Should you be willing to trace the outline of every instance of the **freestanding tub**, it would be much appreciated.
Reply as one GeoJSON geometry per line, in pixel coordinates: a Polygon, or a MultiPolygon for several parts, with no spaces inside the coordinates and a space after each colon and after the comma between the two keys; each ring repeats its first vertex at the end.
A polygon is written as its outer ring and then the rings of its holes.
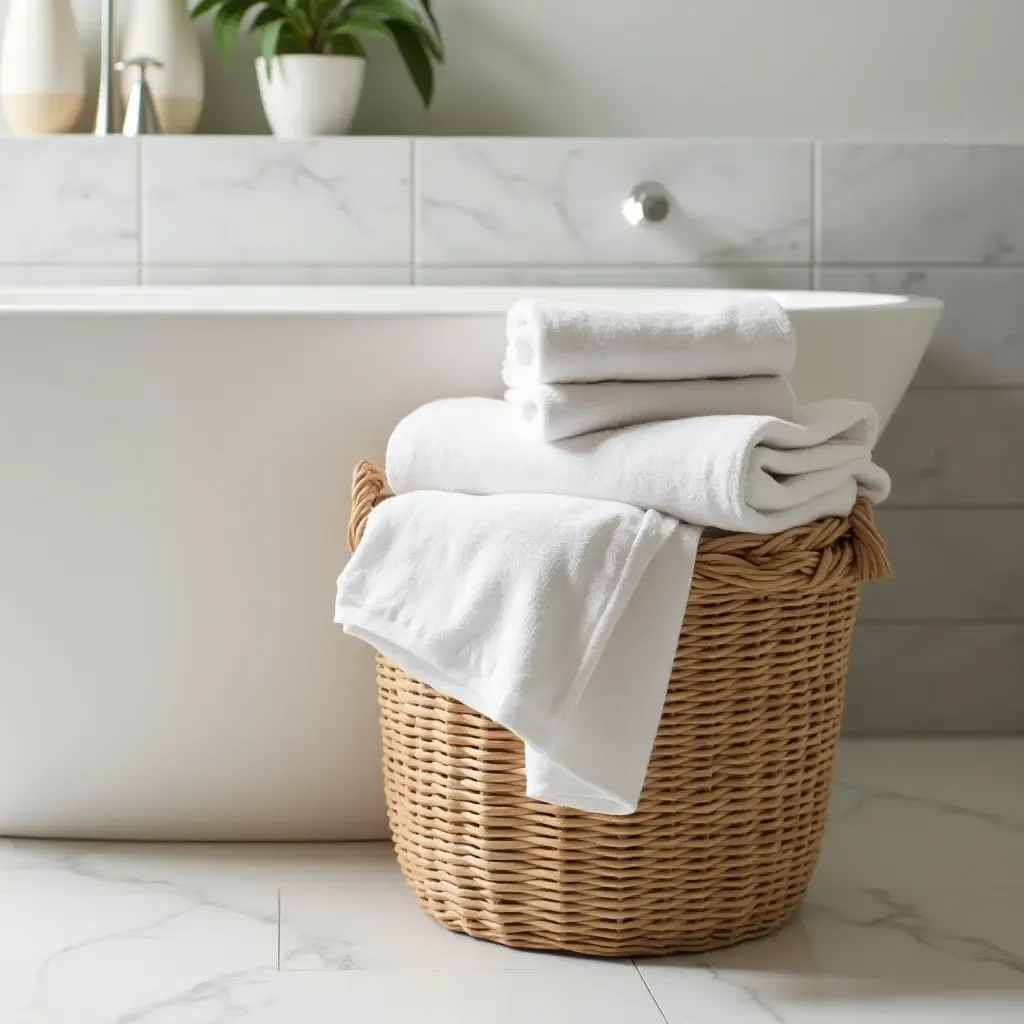
{"type": "MultiPolygon", "coordinates": [[[[0,539],[0,834],[109,838],[335,839],[385,836],[371,652],[332,625],[334,583],[344,559],[349,474],[358,458],[382,459],[388,433],[399,418],[420,403],[446,395],[499,394],[504,312],[524,289],[142,289],[0,292],[0,539]]],[[[777,295],[792,314],[800,348],[794,383],[803,401],[841,394],[873,401],[887,420],[908,386],[942,308],[936,300],[808,292],[777,295]]],[[[531,290],[535,294],[641,307],[707,300],[713,293],[663,290],[531,290]]]]}

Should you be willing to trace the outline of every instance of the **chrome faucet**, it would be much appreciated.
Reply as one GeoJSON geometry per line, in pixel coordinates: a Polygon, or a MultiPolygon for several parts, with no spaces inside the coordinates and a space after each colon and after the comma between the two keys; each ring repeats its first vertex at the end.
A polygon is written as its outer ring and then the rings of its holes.
{"type": "Polygon", "coordinates": [[[137,73],[126,107],[123,134],[131,137],[150,134],[160,134],[162,130],[159,118],[147,80],[146,73],[148,68],[163,68],[162,62],[153,58],[143,56],[119,61],[114,66],[118,72],[125,73],[134,69],[137,73]]]}
{"type": "Polygon", "coordinates": [[[636,186],[623,205],[622,212],[627,222],[632,226],[662,222],[671,212],[671,202],[665,187],[656,182],[647,181],[636,186]]]}
{"type": "Polygon", "coordinates": [[[121,121],[120,113],[119,90],[114,75],[113,37],[114,31],[114,0],[102,0],[101,41],[101,59],[95,134],[102,136],[119,133],[121,121]]]}

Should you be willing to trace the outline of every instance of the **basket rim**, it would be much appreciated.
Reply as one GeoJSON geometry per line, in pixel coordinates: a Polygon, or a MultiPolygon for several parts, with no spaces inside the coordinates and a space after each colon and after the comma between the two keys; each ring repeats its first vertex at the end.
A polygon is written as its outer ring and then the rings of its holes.
{"type": "MultiPolygon", "coordinates": [[[[862,497],[857,500],[849,516],[826,518],[775,534],[705,532],[700,539],[692,586],[773,593],[798,589],[826,590],[834,587],[890,578],[892,573],[881,535],[877,532],[872,504],[862,497]]],[[[350,550],[356,550],[372,510],[391,495],[384,471],[368,460],[358,462],[352,477],[351,506],[348,534],[350,550]]]]}

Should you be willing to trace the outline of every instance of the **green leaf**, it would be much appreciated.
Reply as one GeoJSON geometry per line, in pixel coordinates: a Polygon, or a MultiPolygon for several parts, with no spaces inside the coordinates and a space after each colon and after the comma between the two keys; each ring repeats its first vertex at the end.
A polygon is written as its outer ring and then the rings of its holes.
{"type": "Polygon", "coordinates": [[[421,37],[405,21],[389,20],[384,23],[392,36],[425,106],[429,108],[434,92],[434,71],[429,52],[424,46],[421,37]]]}
{"type": "Polygon", "coordinates": [[[432,7],[433,0],[306,0],[193,0],[192,19],[212,14],[214,42],[226,62],[236,49],[238,35],[250,14],[255,14],[247,28],[258,35],[260,52],[266,61],[280,53],[330,53],[366,56],[360,38],[386,35],[393,40],[424,103],[429,105],[434,91],[434,62],[443,63],[444,51],[440,28],[432,7]]]}
{"type": "Polygon", "coordinates": [[[202,0],[191,12],[191,18],[194,20],[201,17],[211,10],[223,3],[225,0],[202,0]]]}
{"type": "Polygon", "coordinates": [[[356,35],[349,32],[344,29],[337,29],[328,37],[329,51],[332,54],[341,56],[366,57],[366,52],[356,35]]]}
{"type": "Polygon", "coordinates": [[[224,61],[228,62],[232,57],[241,23],[246,14],[254,6],[263,4],[263,0],[225,0],[215,14],[213,21],[213,35],[214,41],[224,61]]]}
{"type": "Polygon", "coordinates": [[[330,34],[335,35],[357,35],[361,34],[393,38],[390,32],[383,21],[366,15],[358,14],[349,17],[330,34]]]}
{"type": "Polygon", "coordinates": [[[425,25],[419,13],[403,0],[355,0],[345,11],[352,12],[349,17],[356,15],[369,16],[382,21],[394,21],[406,24],[420,37],[423,46],[432,57],[439,62],[443,62],[444,55],[442,47],[425,25]]]}
{"type": "Polygon", "coordinates": [[[249,26],[251,31],[257,31],[274,22],[285,22],[286,14],[276,7],[270,6],[266,6],[263,10],[258,13],[249,26]]]}
{"type": "Polygon", "coordinates": [[[277,54],[279,55],[308,53],[308,41],[301,35],[297,33],[291,25],[286,23],[282,31],[277,48],[277,54]]]}
{"type": "Polygon", "coordinates": [[[276,54],[282,30],[285,25],[285,20],[279,16],[276,20],[265,23],[260,32],[260,52],[265,62],[268,82],[272,74],[272,59],[276,54]]]}
{"type": "Polygon", "coordinates": [[[432,9],[432,0],[419,0],[433,29],[436,40],[441,51],[441,55],[437,59],[443,62],[443,41],[440,26],[436,17],[432,9]]]}

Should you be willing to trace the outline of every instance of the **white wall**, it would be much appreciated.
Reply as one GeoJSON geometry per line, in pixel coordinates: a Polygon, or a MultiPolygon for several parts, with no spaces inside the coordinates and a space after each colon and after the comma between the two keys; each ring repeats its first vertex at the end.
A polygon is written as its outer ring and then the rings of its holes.
{"type": "MultiPolygon", "coordinates": [[[[433,112],[424,116],[394,56],[387,52],[374,64],[357,130],[370,133],[592,135],[784,136],[918,140],[1024,140],[1024,2],[1020,0],[436,0],[451,52],[433,112]]],[[[226,72],[211,53],[208,63],[210,94],[202,130],[228,133],[265,131],[251,64],[243,60],[226,72]]],[[[88,34],[94,38],[100,0],[74,0],[88,34]]]]}

